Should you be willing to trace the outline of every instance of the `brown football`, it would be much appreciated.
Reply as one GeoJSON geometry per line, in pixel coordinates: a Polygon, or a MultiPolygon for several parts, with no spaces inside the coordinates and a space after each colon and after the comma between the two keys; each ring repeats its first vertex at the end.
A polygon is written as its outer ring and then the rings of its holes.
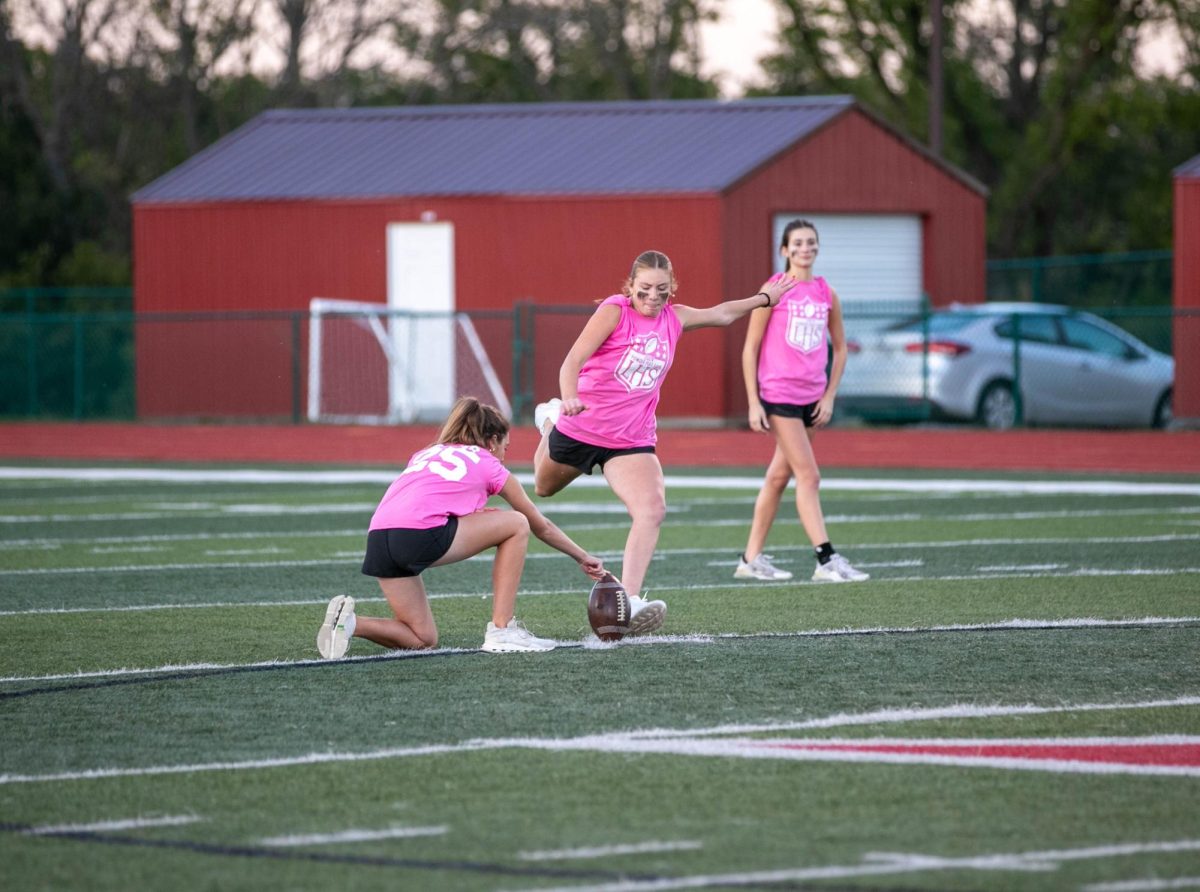
{"type": "Polygon", "coordinates": [[[619,580],[610,573],[606,573],[603,578],[594,583],[589,596],[588,605],[588,618],[592,629],[602,641],[617,641],[629,633],[630,607],[628,596],[619,580]]]}

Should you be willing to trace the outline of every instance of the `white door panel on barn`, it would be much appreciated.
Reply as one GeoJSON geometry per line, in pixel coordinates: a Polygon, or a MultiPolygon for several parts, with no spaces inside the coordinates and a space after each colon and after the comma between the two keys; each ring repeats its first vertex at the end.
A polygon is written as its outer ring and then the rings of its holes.
{"type": "MultiPolygon", "coordinates": [[[[921,218],[917,215],[905,214],[812,214],[798,212],[776,215],[773,222],[772,242],[778,249],[785,226],[793,219],[807,219],[817,227],[820,249],[814,271],[825,278],[836,291],[842,304],[848,331],[876,328],[914,312],[921,307],[923,287],[921,218]]],[[[776,269],[782,270],[785,262],[776,251],[776,269]]]]}
{"type": "Polygon", "coordinates": [[[454,401],[455,381],[455,359],[454,314],[455,306],[454,250],[454,226],[447,222],[422,222],[418,223],[389,223],[386,228],[388,305],[393,310],[401,310],[422,315],[398,317],[390,321],[394,353],[404,361],[391,363],[389,373],[389,390],[393,413],[404,420],[440,420],[454,401]]]}

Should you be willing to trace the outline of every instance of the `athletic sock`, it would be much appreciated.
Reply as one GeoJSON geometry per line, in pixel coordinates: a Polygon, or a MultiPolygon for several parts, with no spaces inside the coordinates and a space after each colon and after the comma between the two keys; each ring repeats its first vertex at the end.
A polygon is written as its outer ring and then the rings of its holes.
{"type": "Polygon", "coordinates": [[[828,563],[832,557],[836,552],[830,542],[826,541],[815,548],[816,557],[819,564],[823,565],[828,563]]]}

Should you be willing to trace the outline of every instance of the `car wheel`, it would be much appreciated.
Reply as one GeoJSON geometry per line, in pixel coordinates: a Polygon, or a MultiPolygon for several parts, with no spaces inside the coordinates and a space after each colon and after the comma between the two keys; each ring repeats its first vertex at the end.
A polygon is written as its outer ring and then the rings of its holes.
{"type": "Polygon", "coordinates": [[[996,381],[986,386],[979,399],[976,417],[980,424],[991,430],[1007,430],[1016,426],[1017,408],[1010,382],[996,381]]]}
{"type": "Polygon", "coordinates": [[[1168,389],[1160,398],[1156,406],[1153,417],[1152,423],[1154,428],[1164,429],[1169,427],[1173,421],[1172,392],[1168,389]]]}

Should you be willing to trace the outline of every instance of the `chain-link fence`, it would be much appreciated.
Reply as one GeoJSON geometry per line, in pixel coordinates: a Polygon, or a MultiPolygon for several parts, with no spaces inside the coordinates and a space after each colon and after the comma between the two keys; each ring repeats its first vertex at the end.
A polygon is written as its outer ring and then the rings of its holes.
{"type": "MultiPolygon", "coordinates": [[[[0,417],[34,419],[226,419],[301,422],[315,420],[310,403],[315,382],[333,402],[327,416],[345,404],[383,424],[398,420],[386,410],[395,403],[393,388],[422,386],[401,350],[370,333],[366,316],[340,320],[356,332],[314,359],[312,319],[307,311],[133,314],[127,310],[60,310],[67,298],[8,297],[0,318],[0,417]]],[[[1160,425],[1170,419],[1174,350],[1197,348],[1200,311],[1123,307],[1089,313],[1045,310],[1031,305],[934,310],[924,306],[846,302],[844,309],[850,352],[839,394],[837,423],[858,419],[881,422],[950,418],[1001,427],[1020,424],[1160,425]]],[[[542,305],[519,300],[510,311],[459,313],[452,370],[454,394],[504,392],[515,420],[528,421],[537,402],[556,394],[559,365],[595,307],[542,305]]],[[[383,331],[413,314],[383,312],[383,331]]]]}
{"type": "Polygon", "coordinates": [[[395,417],[395,406],[419,403],[430,365],[444,363],[449,389],[446,401],[468,392],[503,406],[522,370],[515,358],[514,313],[506,311],[448,314],[386,312],[341,313],[325,319],[323,329],[313,328],[313,316],[304,311],[188,313],[74,312],[0,312],[0,418],[62,420],[244,420],[300,423],[307,420],[353,420],[369,423],[433,420],[434,416],[395,417]],[[411,360],[414,338],[427,349],[417,364],[411,360]],[[323,349],[315,353],[313,332],[324,330],[323,349]],[[451,335],[443,351],[438,321],[451,335]]]}
{"type": "Polygon", "coordinates": [[[1044,302],[1069,306],[1079,309],[1145,307],[1162,307],[1171,305],[1173,277],[1173,251],[1158,250],[1110,254],[1046,257],[988,261],[986,267],[986,290],[989,300],[1044,302]]]}

